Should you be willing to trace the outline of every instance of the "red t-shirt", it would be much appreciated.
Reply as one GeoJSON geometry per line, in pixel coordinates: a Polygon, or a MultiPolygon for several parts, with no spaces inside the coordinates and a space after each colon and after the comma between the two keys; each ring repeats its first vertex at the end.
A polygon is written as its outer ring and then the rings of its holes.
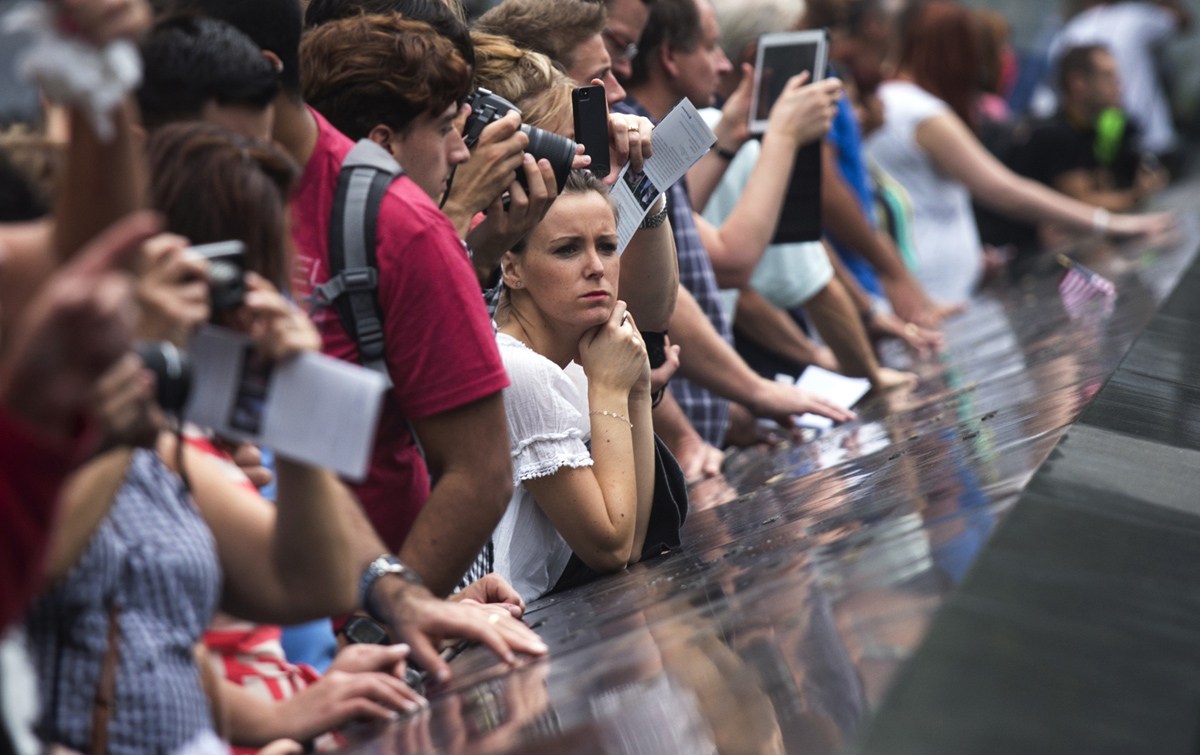
{"type": "MultiPolygon", "coordinates": [[[[388,547],[397,552],[429,494],[428,472],[406,423],[447,412],[501,391],[509,383],[474,272],[451,223],[422,190],[406,176],[393,182],[381,205],[377,226],[378,297],[383,314],[387,364],[394,386],[386,396],[367,480],[354,487],[370,520],[388,547]]],[[[340,164],[354,144],[311,108],[320,130],[317,145],[302,174],[291,200],[292,231],[299,255],[293,285],[298,300],[307,300],[315,286],[328,280],[328,227],[340,164]]],[[[326,308],[314,313],[314,320],[322,335],[325,354],[360,364],[356,345],[343,328],[334,308],[326,308]]]]}
{"type": "Polygon", "coordinates": [[[8,625],[22,615],[28,602],[42,587],[44,561],[57,509],[59,488],[78,460],[81,441],[67,442],[54,440],[0,408],[0,636],[8,625]]]}

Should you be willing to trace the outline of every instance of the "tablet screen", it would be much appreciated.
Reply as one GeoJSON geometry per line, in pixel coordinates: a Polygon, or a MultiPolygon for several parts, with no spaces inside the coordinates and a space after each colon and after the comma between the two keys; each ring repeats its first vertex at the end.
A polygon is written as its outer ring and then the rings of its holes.
{"type": "Polygon", "coordinates": [[[771,108],[791,78],[806,70],[811,73],[810,81],[820,80],[824,75],[827,52],[826,35],[823,30],[804,31],[762,35],[759,42],[750,120],[750,131],[759,134],[764,132],[771,108]]]}

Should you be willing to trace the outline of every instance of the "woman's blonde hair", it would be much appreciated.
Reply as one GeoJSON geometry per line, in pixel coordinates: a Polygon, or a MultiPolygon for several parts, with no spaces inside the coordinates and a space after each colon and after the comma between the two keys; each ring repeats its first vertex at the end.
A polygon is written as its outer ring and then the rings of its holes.
{"type": "Polygon", "coordinates": [[[574,85],[570,78],[546,55],[517,47],[508,37],[480,32],[472,32],[476,58],[475,83],[510,101],[523,111],[523,123],[544,128],[568,121],[571,115],[571,95],[574,85]]]}

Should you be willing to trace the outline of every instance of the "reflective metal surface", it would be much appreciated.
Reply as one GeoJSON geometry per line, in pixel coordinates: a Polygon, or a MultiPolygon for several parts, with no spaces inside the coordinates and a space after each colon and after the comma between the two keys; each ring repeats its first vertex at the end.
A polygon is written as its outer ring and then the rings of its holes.
{"type": "MultiPolygon", "coordinates": [[[[866,729],[896,671],[924,638],[929,623],[1052,449],[1105,382],[1190,262],[1192,243],[1173,248],[1089,254],[1094,266],[1116,278],[1119,294],[1114,311],[1071,322],[1056,292],[1060,271],[1051,269],[979,297],[967,312],[947,325],[948,350],[939,358],[910,365],[922,379],[912,392],[866,399],[858,420],[807,443],[739,452],[726,465],[728,483],[705,483],[693,489],[694,504],[679,552],[575,590],[532,603],[526,617],[552,648],[550,658],[508,670],[482,649],[469,649],[456,660],[452,687],[432,696],[431,711],[374,734],[353,749],[364,752],[727,753],[830,753],[844,750],[866,729]]],[[[1149,413],[1131,412],[1122,420],[1130,431],[1165,434],[1198,450],[1197,423],[1172,423],[1165,388],[1135,382],[1109,386],[1149,413]]],[[[1195,361],[1168,359],[1149,368],[1195,375],[1195,361]]],[[[1160,341],[1191,325],[1166,319],[1160,323],[1160,341]]],[[[1159,358],[1154,353],[1133,353],[1130,366],[1159,358]]],[[[908,356],[892,352],[890,362],[908,366],[908,356]]],[[[924,726],[937,726],[937,711],[928,711],[924,726]]],[[[890,752],[884,737],[869,752],[890,752]]],[[[1189,220],[1183,238],[1197,238],[1189,220]]]]}
{"type": "Polygon", "coordinates": [[[1186,274],[1113,375],[1041,467],[963,585],[948,600],[918,652],[899,675],[858,746],[861,755],[1047,753],[1193,755],[1200,750],[1200,593],[1196,576],[1200,558],[1200,265],[1198,261],[1186,274]]]}

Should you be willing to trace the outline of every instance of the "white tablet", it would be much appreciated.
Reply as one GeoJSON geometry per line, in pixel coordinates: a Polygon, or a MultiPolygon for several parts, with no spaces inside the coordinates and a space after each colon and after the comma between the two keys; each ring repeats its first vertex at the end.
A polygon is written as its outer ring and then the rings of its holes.
{"type": "Polygon", "coordinates": [[[828,54],[828,35],[826,30],[819,29],[765,34],[759,37],[750,111],[749,129],[752,134],[763,134],[766,130],[770,110],[790,79],[804,71],[810,71],[810,83],[824,78],[828,54]]]}

